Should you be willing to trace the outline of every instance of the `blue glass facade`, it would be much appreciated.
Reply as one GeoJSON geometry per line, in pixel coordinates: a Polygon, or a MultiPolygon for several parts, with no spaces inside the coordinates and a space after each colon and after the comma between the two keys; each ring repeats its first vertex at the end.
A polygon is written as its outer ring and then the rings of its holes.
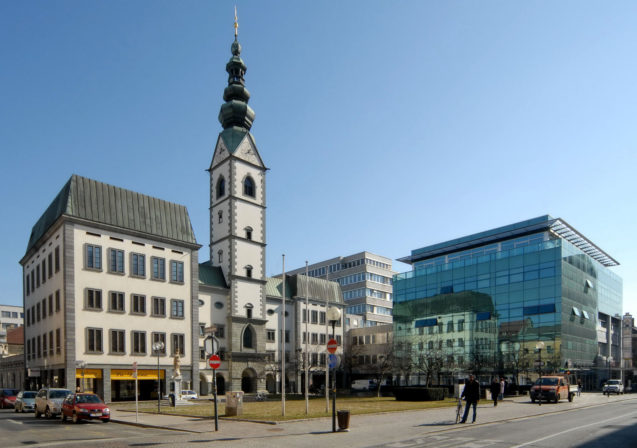
{"type": "Polygon", "coordinates": [[[537,341],[545,342],[542,359],[546,370],[593,366],[598,354],[596,321],[599,311],[612,315],[621,314],[622,280],[591,255],[609,264],[603,252],[594,252],[578,240],[564,238],[554,231],[556,220],[548,216],[538,218],[416,250],[404,260],[412,264],[414,270],[394,276],[394,314],[395,350],[398,357],[411,360],[410,367],[409,375],[423,375],[430,381],[434,376],[439,380],[465,374],[469,371],[485,376],[496,374],[509,376],[523,383],[535,374],[538,354],[535,349],[537,341]]]}

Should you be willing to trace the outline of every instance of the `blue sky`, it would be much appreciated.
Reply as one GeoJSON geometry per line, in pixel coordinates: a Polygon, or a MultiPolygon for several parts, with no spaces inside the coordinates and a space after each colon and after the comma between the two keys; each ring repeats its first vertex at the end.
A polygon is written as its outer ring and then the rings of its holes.
{"type": "MultiPolygon", "coordinates": [[[[237,1],[247,84],[256,118],[252,131],[269,170],[267,181],[267,274],[280,273],[282,253],[289,269],[335,256],[367,250],[396,259],[409,254],[412,249],[545,214],[563,218],[622,264],[613,270],[624,278],[624,311],[637,313],[636,179],[637,113],[637,2],[384,1],[314,2],[237,1]]],[[[187,205],[204,261],[208,242],[208,168],[220,126],[217,120],[233,35],[233,2],[117,1],[60,1],[0,2],[0,150],[0,185],[4,191],[0,235],[0,304],[22,304],[20,259],[24,253],[32,226],[72,173],[187,205]]],[[[408,266],[395,263],[397,271],[408,271],[408,266]]]]}

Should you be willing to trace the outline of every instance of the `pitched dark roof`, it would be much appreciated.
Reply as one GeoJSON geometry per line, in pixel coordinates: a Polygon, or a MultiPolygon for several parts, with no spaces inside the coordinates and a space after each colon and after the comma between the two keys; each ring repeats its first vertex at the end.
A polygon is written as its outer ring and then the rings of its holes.
{"type": "Polygon", "coordinates": [[[27,253],[61,216],[67,216],[120,228],[124,230],[134,231],[179,242],[195,245],[197,244],[186,207],[173,203],[76,175],[72,176],[33,227],[27,249],[27,253]]]}
{"type": "MultiPolygon", "coordinates": [[[[339,284],[333,281],[296,274],[291,276],[286,276],[286,298],[299,297],[305,298],[306,284],[309,299],[316,300],[324,302],[326,299],[333,303],[344,303],[342,291],[339,284]]],[[[266,287],[266,295],[270,297],[282,298],[282,279],[279,277],[268,277],[266,287]]]]}
{"type": "Polygon", "coordinates": [[[217,266],[213,266],[210,261],[207,261],[199,264],[199,283],[204,285],[215,286],[219,287],[228,288],[221,268],[217,266]]]}

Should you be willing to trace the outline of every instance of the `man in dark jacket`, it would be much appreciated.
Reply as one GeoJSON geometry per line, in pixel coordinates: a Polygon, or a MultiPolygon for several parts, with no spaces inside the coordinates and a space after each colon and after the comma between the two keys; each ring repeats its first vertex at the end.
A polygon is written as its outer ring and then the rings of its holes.
{"type": "Polygon", "coordinates": [[[462,419],[460,423],[466,423],[469,411],[470,406],[473,406],[473,418],[472,422],[475,422],[476,418],[477,403],[478,403],[480,395],[480,388],[479,384],[475,379],[474,375],[469,375],[469,379],[461,395],[461,398],[465,398],[466,402],[464,414],[462,419]]]}

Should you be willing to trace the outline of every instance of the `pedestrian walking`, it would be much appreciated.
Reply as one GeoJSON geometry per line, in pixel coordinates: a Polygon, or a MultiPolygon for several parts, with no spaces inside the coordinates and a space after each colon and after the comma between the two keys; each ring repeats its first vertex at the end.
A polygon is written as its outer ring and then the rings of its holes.
{"type": "Polygon", "coordinates": [[[500,393],[500,387],[501,389],[500,383],[497,377],[493,377],[490,387],[490,391],[492,396],[493,404],[493,405],[497,407],[498,397],[500,393]]]}
{"type": "Polygon", "coordinates": [[[577,396],[579,397],[581,395],[582,389],[583,388],[581,379],[578,379],[577,382],[577,396]]]}
{"type": "Polygon", "coordinates": [[[464,414],[462,419],[460,423],[466,423],[467,418],[469,413],[469,408],[473,405],[473,416],[472,423],[475,422],[477,413],[477,404],[479,400],[480,394],[480,388],[479,384],[475,379],[474,375],[469,375],[469,379],[462,393],[461,398],[465,398],[466,402],[464,414]]]}
{"type": "Polygon", "coordinates": [[[500,379],[500,393],[499,398],[502,402],[504,394],[505,390],[505,381],[503,377],[501,378],[500,379]]]}

